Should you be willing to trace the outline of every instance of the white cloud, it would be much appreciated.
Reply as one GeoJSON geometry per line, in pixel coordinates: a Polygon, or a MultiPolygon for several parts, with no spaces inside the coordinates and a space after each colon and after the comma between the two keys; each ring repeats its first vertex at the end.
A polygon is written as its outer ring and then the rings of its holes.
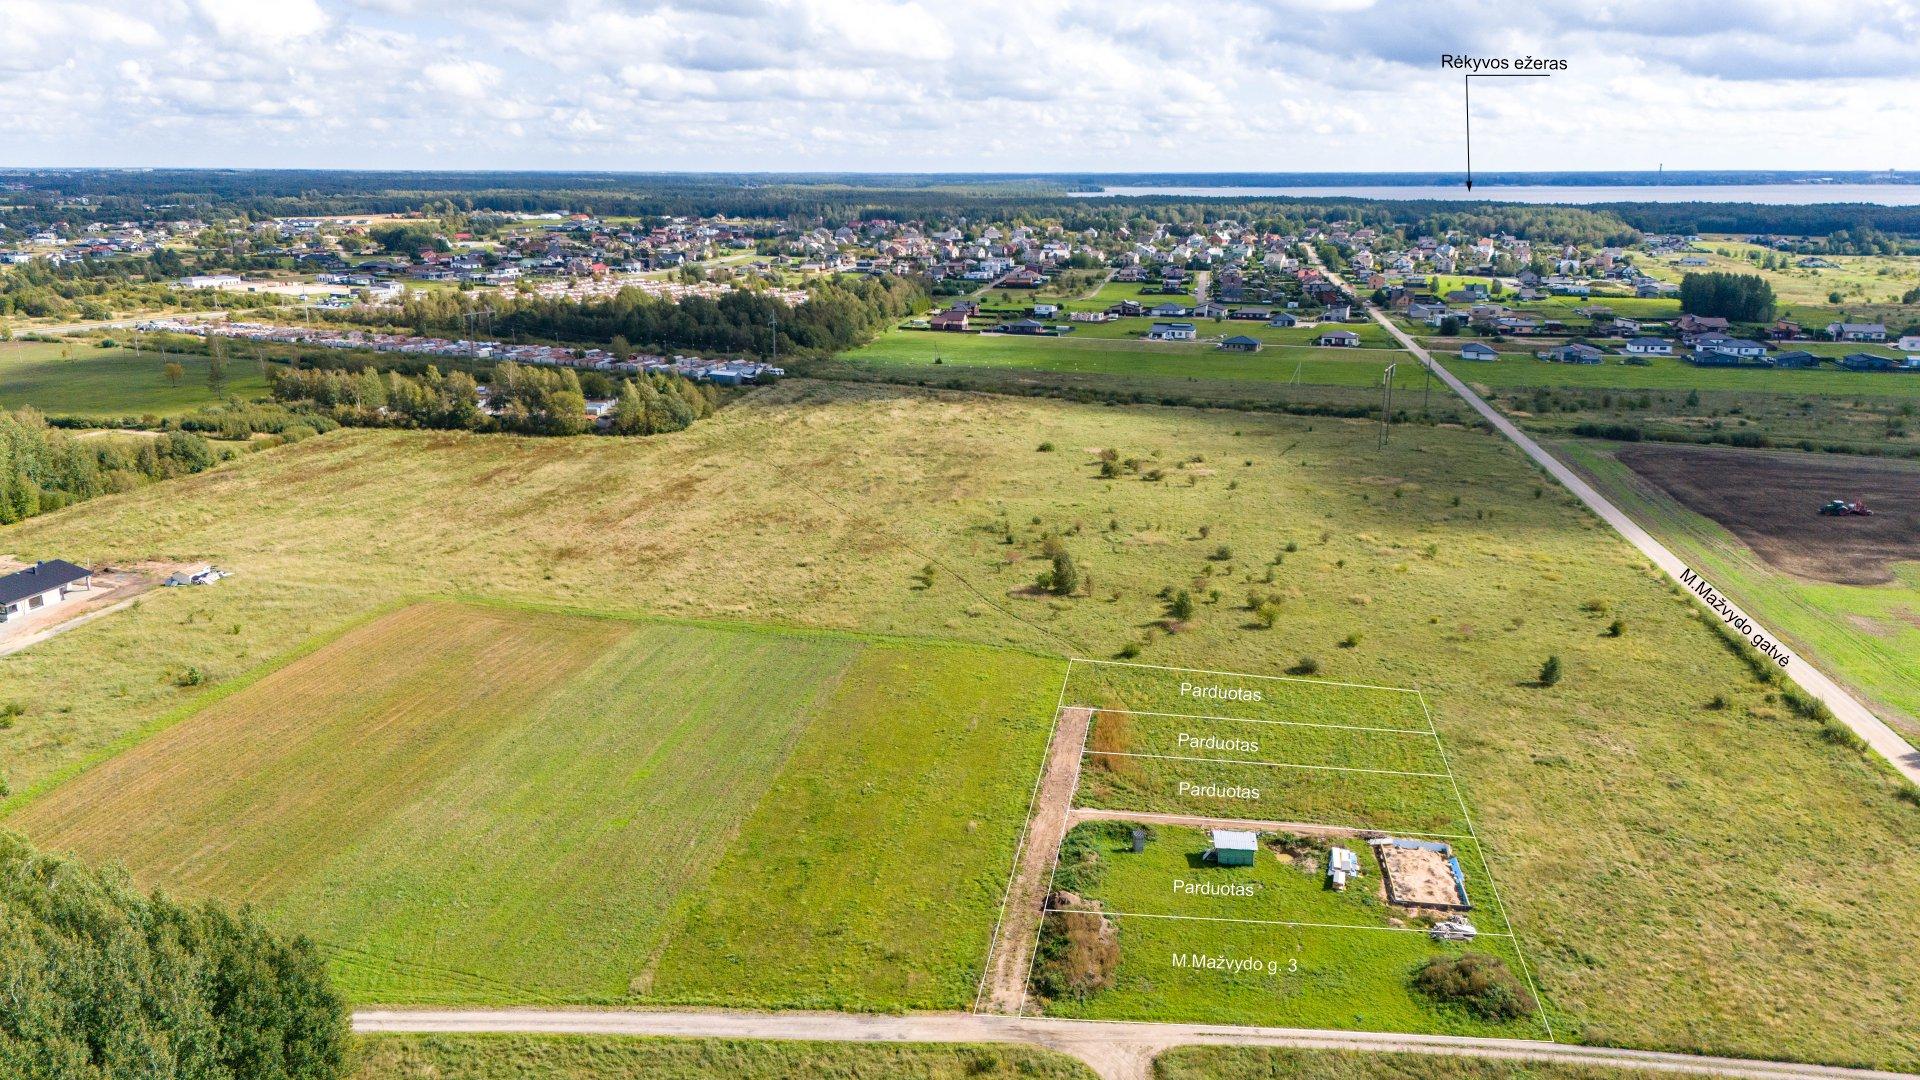
{"type": "Polygon", "coordinates": [[[1493,20],[1480,0],[1044,0],[619,0],[0,0],[10,46],[0,53],[0,164],[133,164],[515,168],[1185,171],[1432,170],[1458,166],[1459,77],[1438,67],[1441,52],[1566,57],[1571,69],[1546,81],[1475,87],[1476,165],[1489,170],[1667,167],[1920,168],[1920,135],[1908,120],[1920,86],[1910,43],[1920,39],[1920,0],[1590,0],[1580,5],[1506,5],[1493,20]]]}
{"type": "Polygon", "coordinates": [[[195,0],[198,10],[221,38],[236,42],[251,42],[276,45],[316,33],[327,25],[328,17],[315,0],[195,0]]]}
{"type": "Polygon", "coordinates": [[[426,92],[443,94],[455,100],[474,101],[485,99],[500,80],[501,70],[490,64],[475,60],[438,61],[425,67],[419,87],[426,92]]]}

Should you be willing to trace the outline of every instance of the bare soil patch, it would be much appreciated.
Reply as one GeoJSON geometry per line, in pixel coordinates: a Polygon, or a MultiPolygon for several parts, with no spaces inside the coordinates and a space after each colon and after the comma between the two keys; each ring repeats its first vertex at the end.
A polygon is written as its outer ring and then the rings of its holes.
{"type": "Polygon", "coordinates": [[[1372,846],[1383,870],[1383,884],[1390,902],[1415,908],[1457,909],[1465,906],[1445,853],[1423,848],[1401,847],[1386,843],[1377,843],[1372,846]]]}
{"type": "Polygon", "coordinates": [[[1882,584],[1893,580],[1893,563],[1920,559],[1920,468],[1901,462],[1843,456],[1666,445],[1638,445],[1621,448],[1615,456],[1624,464],[1692,510],[1724,526],[1774,568],[1804,579],[1855,585],[1882,584]],[[1822,517],[1818,507],[1831,499],[1860,500],[1875,512],[1870,516],[1822,517]]]}

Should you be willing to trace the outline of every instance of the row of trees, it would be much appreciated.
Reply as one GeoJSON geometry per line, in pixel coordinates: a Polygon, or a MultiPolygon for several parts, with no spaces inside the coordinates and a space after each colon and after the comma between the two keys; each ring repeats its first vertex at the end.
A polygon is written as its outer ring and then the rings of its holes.
{"type": "Polygon", "coordinates": [[[125,1076],[167,1080],[333,1080],[346,1070],[350,1040],[346,1005],[328,981],[320,952],[306,938],[285,938],[263,927],[249,912],[232,913],[211,902],[192,907],[135,892],[123,874],[97,872],[75,861],[37,853],[13,833],[0,833],[0,1009],[0,1075],[23,1080],[111,1080],[125,1076]]]}
{"type": "MultiPolygon", "coordinates": [[[[464,371],[442,372],[430,365],[420,374],[365,369],[274,369],[268,374],[274,399],[297,411],[310,411],[338,423],[359,426],[510,432],[539,435],[577,435],[593,430],[580,377],[573,369],[537,367],[509,362],[495,367],[489,389],[495,416],[481,408],[478,382],[464,371]]],[[[668,373],[628,379],[618,385],[607,431],[615,435],[645,435],[681,430],[716,411],[718,390],[668,373]]]]}
{"type": "Polygon", "coordinates": [[[496,298],[440,289],[411,295],[396,315],[390,310],[352,309],[328,314],[331,319],[374,325],[401,325],[423,335],[464,338],[482,334],[510,340],[614,343],[618,349],[686,350],[788,357],[824,356],[862,344],[882,329],[927,306],[925,286],[905,278],[861,276],[813,283],[806,303],[794,306],[763,292],[739,289],[716,298],[690,297],[677,302],[630,288],[608,298],[585,301],[531,297],[502,302],[496,298]]]}
{"type": "Polygon", "coordinates": [[[1744,322],[1766,322],[1774,317],[1776,301],[1772,286],[1762,276],[1717,272],[1689,273],[1682,278],[1679,296],[1682,311],[1689,314],[1722,318],[1744,322]]]}
{"type": "Polygon", "coordinates": [[[15,412],[0,411],[0,526],[103,494],[126,490],[154,480],[187,475],[209,468],[220,458],[206,438],[180,429],[134,443],[124,439],[79,439],[48,425],[40,414],[28,407],[15,412]]]}

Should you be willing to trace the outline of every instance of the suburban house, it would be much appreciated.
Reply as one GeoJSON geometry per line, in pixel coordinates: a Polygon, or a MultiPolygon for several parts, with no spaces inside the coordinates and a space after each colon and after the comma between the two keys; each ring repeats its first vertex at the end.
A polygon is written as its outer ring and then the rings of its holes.
{"type": "Polygon", "coordinates": [[[1601,350],[1593,346],[1580,343],[1570,343],[1558,347],[1538,352],[1536,355],[1541,359],[1553,362],[1580,364],[1601,364],[1605,356],[1601,350]]]}
{"type": "Polygon", "coordinates": [[[1848,323],[1836,322],[1828,324],[1825,331],[1834,341],[1871,342],[1884,342],[1888,336],[1884,324],[1874,323],[1848,323]]]}
{"type": "Polygon", "coordinates": [[[1274,314],[1268,321],[1268,326],[1287,328],[1296,326],[1300,320],[1296,316],[1288,312],[1282,311],[1274,314]]]}
{"type": "Polygon", "coordinates": [[[1920,335],[1907,335],[1901,337],[1896,344],[1896,348],[1905,353],[1920,353],[1920,335]]]}
{"type": "Polygon", "coordinates": [[[969,315],[967,311],[957,308],[949,308],[931,316],[929,323],[931,329],[938,331],[965,331],[968,327],[969,315]]]}
{"type": "Polygon", "coordinates": [[[1749,340],[1729,338],[1722,335],[1707,335],[1696,339],[1692,361],[1697,364],[1714,364],[1747,363],[1763,361],[1769,349],[1767,345],[1749,340]]]}
{"type": "Polygon", "coordinates": [[[1150,340],[1170,340],[1189,341],[1196,340],[1197,334],[1194,324],[1186,322],[1161,322],[1153,324],[1146,336],[1150,340]]]}
{"type": "Polygon", "coordinates": [[[1812,353],[1802,350],[1796,350],[1777,354],[1772,357],[1773,366],[1780,368],[1814,368],[1819,365],[1821,358],[1812,353]]]}
{"type": "Polygon", "coordinates": [[[1258,352],[1262,347],[1262,342],[1255,338],[1245,335],[1237,335],[1223,339],[1218,347],[1223,350],[1243,352],[1258,352]]]}
{"type": "Polygon", "coordinates": [[[1273,315],[1272,308],[1261,306],[1247,306],[1233,309],[1228,317],[1232,319],[1253,321],[1270,319],[1273,315]]]}
{"type": "Polygon", "coordinates": [[[1494,361],[1498,359],[1498,352],[1488,345],[1478,342],[1469,342],[1462,345],[1457,353],[1461,360],[1483,361],[1494,361]]]}
{"type": "Polygon", "coordinates": [[[1032,319],[1020,319],[1000,324],[996,329],[1001,333],[1012,334],[1041,335],[1049,332],[1048,324],[1032,319]]]}
{"type": "Polygon", "coordinates": [[[1324,332],[1316,338],[1315,344],[1321,346],[1344,347],[1357,347],[1361,344],[1359,335],[1351,331],[1339,330],[1324,332]]]}
{"type": "Polygon", "coordinates": [[[1719,317],[1708,317],[1686,314],[1676,320],[1675,327],[1684,343],[1691,345],[1697,337],[1710,334],[1725,334],[1729,328],[1729,320],[1719,317]]]}
{"type": "Polygon", "coordinates": [[[1196,306],[1193,313],[1198,318],[1225,318],[1230,310],[1223,304],[1211,301],[1207,301],[1196,306]]]}
{"type": "Polygon", "coordinates": [[[1621,350],[1628,355],[1673,355],[1672,343],[1664,339],[1648,337],[1638,337],[1628,340],[1621,350]]]}
{"type": "Polygon", "coordinates": [[[24,617],[65,600],[71,592],[91,590],[91,572],[83,567],[61,560],[46,560],[0,578],[0,623],[24,617]]]}
{"type": "Polygon", "coordinates": [[[1148,313],[1157,318],[1178,317],[1183,317],[1190,314],[1190,309],[1178,303],[1167,302],[1155,305],[1148,313]]]}
{"type": "Polygon", "coordinates": [[[1897,366],[1892,358],[1869,353],[1852,353],[1842,357],[1836,363],[1842,368],[1854,371],[1892,371],[1897,366]]]}

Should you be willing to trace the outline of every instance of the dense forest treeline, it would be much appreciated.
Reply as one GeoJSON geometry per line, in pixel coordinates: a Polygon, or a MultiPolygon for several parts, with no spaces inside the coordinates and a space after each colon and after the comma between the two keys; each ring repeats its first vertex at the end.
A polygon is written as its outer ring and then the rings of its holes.
{"type": "MultiPolygon", "coordinates": [[[[1147,196],[1119,198],[1074,198],[1066,191],[1106,183],[1226,182],[1258,185],[1265,174],[1174,176],[778,174],[445,173],[284,170],[43,170],[0,173],[0,181],[16,184],[0,222],[23,230],[64,222],[139,220],[156,216],[213,218],[412,212],[437,202],[461,211],[553,212],[648,217],[721,213],[738,217],[820,220],[832,225],[875,216],[946,223],[956,220],[1051,220],[1073,229],[1138,214],[1142,220],[1411,221],[1454,214],[1513,219],[1522,226],[1505,230],[1537,240],[1584,243],[1582,236],[1552,234],[1552,224],[1607,221],[1602,234],[1620,235],[1627,231],[1768,233],[1823,237],[1865,226],[1883,233],[1920,239],[1920,208],[1851,204],[1608,203],[1581,208],[1503,205],[1494,186],[1484,203],[1356,198],[1147,196]]],[[[1629,174],[1515,174],[1509,180],[1531,183],[1607,183],[1646,179],[1629,174]]],[[[1793,180],[1798,174],[1703,174],[1693,178],[1668,176],[1668,183],[1793,180]]],[[[1383,178],[1353,174],[1351,181],[1381,184],[1383,178]]],[[[1315,183],[1342,182],[1339,175],[1312,177],[1315,183]]]]}
{"type": "Polygon", "coordinates": [[[18,836],[0,831],[0,971],[5,987],[5,1007],[0,1009],[0,1075],[19,1080],[114,1080],[129,1077],[174,1080],[331,1080],[345,1073],[350,1043],[346,1006],[328,980],[320,952],[304,938],[286,938],[265,928],[248,912],[232,913],[212,902],[189,906],[134,891],[123,874],[92,870],[76,861],[35,852],[18,836]]]}

